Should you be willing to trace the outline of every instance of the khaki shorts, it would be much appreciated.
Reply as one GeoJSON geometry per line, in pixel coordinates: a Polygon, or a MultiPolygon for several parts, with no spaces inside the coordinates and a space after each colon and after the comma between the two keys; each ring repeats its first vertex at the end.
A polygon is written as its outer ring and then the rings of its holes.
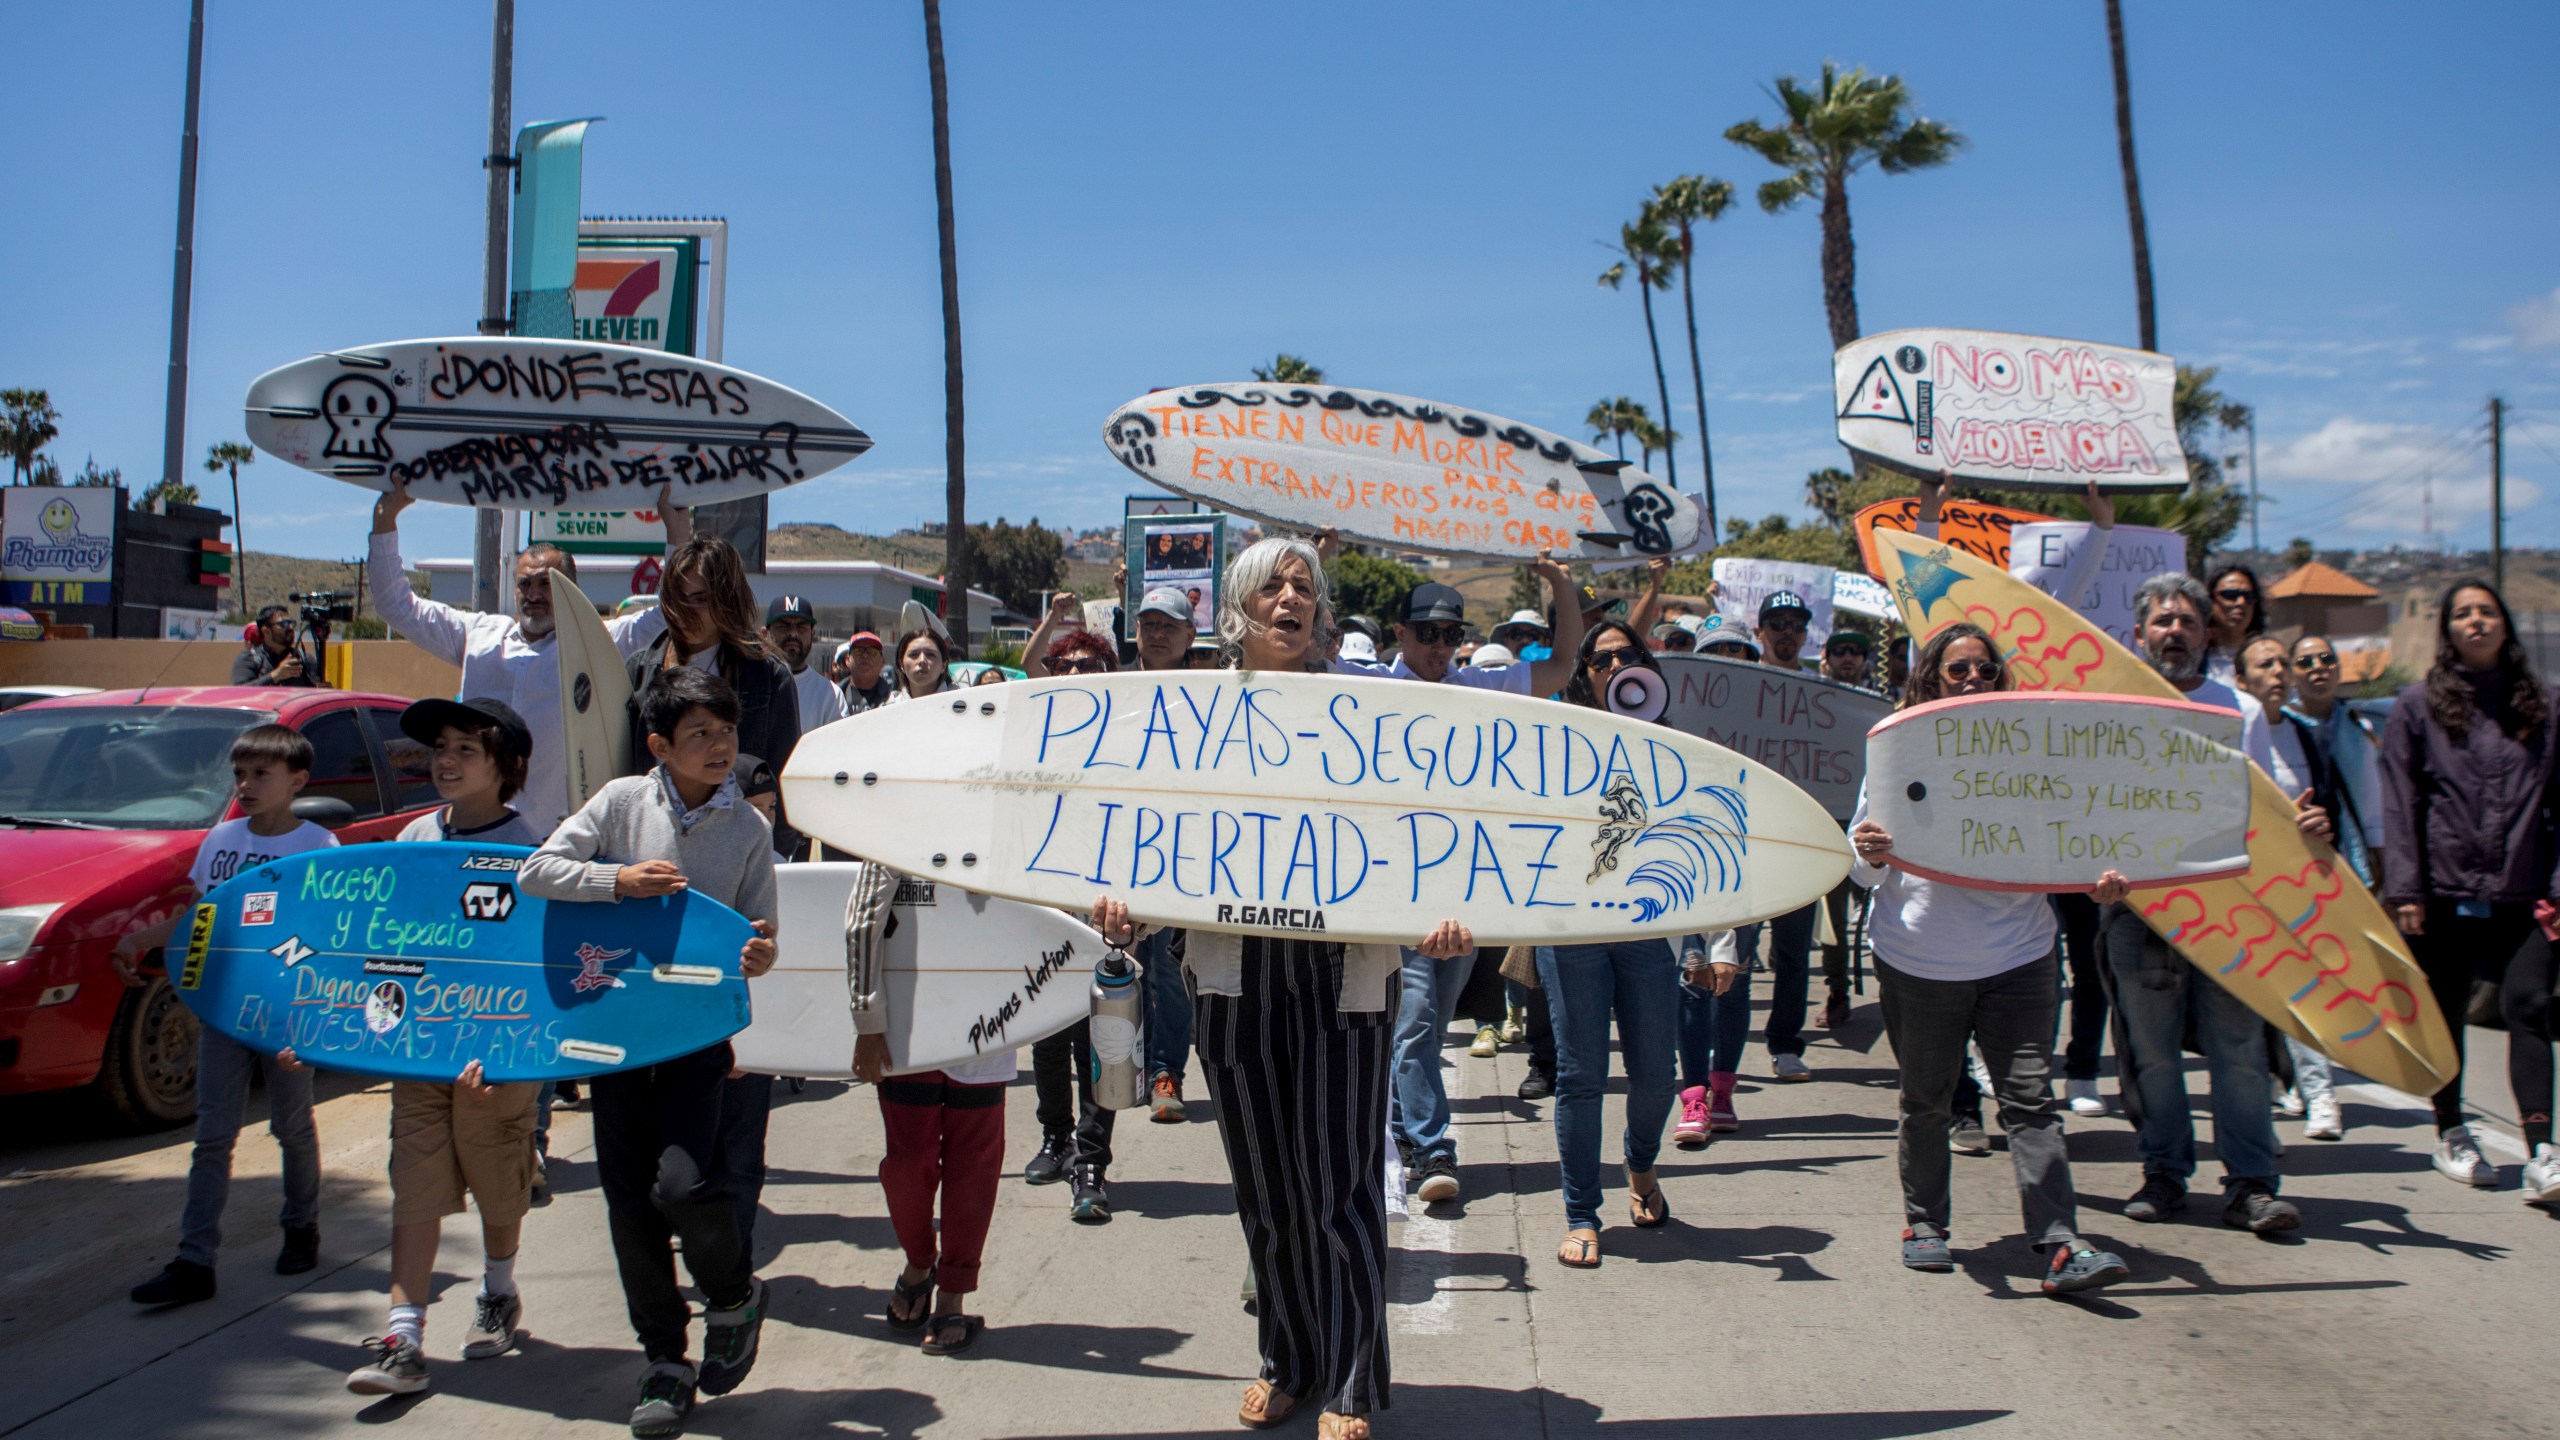
{"type": "Polygon", "coordinates": [[[485,1223],[505,1224],[520,1221],[529,1208],[534,1171],[534,1133],[539,1082],[501,1084],[494,1095],[480,1097],[451,1084],[401,1081],[393,1084],[390,1169],[394,1225],[413,1224],[464,1212],[465,1189],[477,1200],[485,1223]]]}

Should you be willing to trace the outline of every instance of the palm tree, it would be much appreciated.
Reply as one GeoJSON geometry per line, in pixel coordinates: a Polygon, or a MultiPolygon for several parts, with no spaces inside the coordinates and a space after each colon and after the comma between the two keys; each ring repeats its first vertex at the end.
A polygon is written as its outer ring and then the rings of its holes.
{"type": "Polygon", "coordinates": [[[1596,402],[1585,417],[1585,425],[1591,431],[1594,445],[1614,441],[1618,457],[1623,463],[1626,439],[1638,422],[1649,423],[1644,408],[1630,397],[1621,395],[1596,402]]]}
{"type": "Polygon", "coordinates": [[[241,465],[254,462],[256,451],[246,443],[231,441],[209,445],[203,469],[212,473],[228,472],[233,503],[232,518],[234,534],[234,581],[245,606],[246,588],[245,562],[246,549],[242,531],[242,511],[238,481],[238,470],[241,465]]]}
{"type": "Polygon", "coordinates": [[[954,643],[966,654],[969,638],[969,589],[971,562],[965,500],[965,452],[962,348],[956,265],[956,249],[947,88],[939,0],[923,0],[929,68],[937,198],[945,364],[947,460],[944,593],[944,618],[954,643]]]}
{"type": "Polygon", "coordinates": [[[1775,128],[1750,119],[1729,127],[1726,137],[1789,173],[1758,188],[1757,198],[1765,212],[1781,213],[1818,189],[1822,196],[1822,273],[1826,311],[1835,350],[1861,335],[1855,295],[1855,257],[1846,186],[1850,175],[1872,161],[1889,175],[1942,165],[1968,142],[1942,122],[1905,117],[1910,97],[1900,76],[1871,77],[1861,68],[1841,72],[1825,61],[1818,90],[1807,90],[1792,76],[1779,76],[1773,93],[1785,116],[1775,128]]]}
{"type": "MultiPolygon", "coordinates": [[[[1667,419],[1671,413],[1657,330],[1650,297],[1655,289],[1667,290],[1671,283],[1671,237],[1646,208],[1635,222],[1622,225],[1619,242],[1611,249],[1621,258],[1598,277],[1599,284],[1617,290],[1628,277],[1632,266],[1640,297],[1657,381],[1658,396],[1667,419]]],[[[1677,490],[1676,459],[1666,451],[1667,480],[1677,490]]]]}
{"type": "Polygon", "coordinates": [[[30,483],[37,475],[39,458],[43,449],[58,437],[59,412],[51,405],[48,392],[41,389],[14,388],[0,391],[0,449],[6,449],[16,481],[30,483]]]}
{"type": "Polygon", "coordinates": [[[1692,281],[1695,224],[1715,221],[1731,204],[1733,192],[1729,182],[1697,175],[1683,175],[1656,187],[1650,206],[1652,215],[1673,229],[1676,262],[1679,268],[1692,367],[1694,397],[1700,424],[1703,495],[1707,535],[1717,534],[1716,508],[1708,414],[1705,400],[1692,281]]]}
{"type": "Polygon", "coordinates": [[[1317,385],[1325,382],[1325,374],[1322,368],[1298,356],[1281,351],[1268,366],[1256,366],[1251,370],[1254,380],[1268,383],[1317,385]]]}
{"type": "Polygon", "coordinates": [[[2157,351],[2153,284],[2145,218],[2135,157],[2121,0],[2106,0],[2105,8],[2115,90],[2115,119],[2132,243],[2141,349],[2157,351]]]}
{"type": "Polygon", "coordinates": [[[1656,424],[1642,412],[1640,405],[1631,430],[1639,446],[1642,466],[1649,470],[1653,453],[1659,451],[1668,456],[1679,437],[1676,432],[1656,424]]]}

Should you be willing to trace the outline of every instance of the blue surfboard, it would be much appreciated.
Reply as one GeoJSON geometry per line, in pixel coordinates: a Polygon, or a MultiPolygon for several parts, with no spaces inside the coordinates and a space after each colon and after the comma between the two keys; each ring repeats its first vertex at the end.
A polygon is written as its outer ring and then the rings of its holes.
{"type": "Polygon", "coordinates": [[[738,958],[753,929],[736,911],[693,892],[610,903],[548,902],[518,891],[514,875],[529,849],[446,842],[373,844],[311,851],[258,866],[209,892],[194,910],[176,992],[205,1025],[265,1053],[290,1048],[309,1065],[379,1078],[450,1082],[475,1058],[491,1082],[569,1079],[644,1066],[706,1048],[743,1029],[752,1017],[738,958]]]}

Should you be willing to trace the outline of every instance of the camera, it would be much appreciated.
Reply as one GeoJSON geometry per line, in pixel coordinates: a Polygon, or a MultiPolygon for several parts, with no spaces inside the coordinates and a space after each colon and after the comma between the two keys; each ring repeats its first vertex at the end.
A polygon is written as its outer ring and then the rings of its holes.
{"type": "Polygon", "coordinates": [[[305,628],[314,630],[352,623],[355,611],[353,598],[344,592],[295,592],[288,597],[299,606],[301,622],[305,628]]]}

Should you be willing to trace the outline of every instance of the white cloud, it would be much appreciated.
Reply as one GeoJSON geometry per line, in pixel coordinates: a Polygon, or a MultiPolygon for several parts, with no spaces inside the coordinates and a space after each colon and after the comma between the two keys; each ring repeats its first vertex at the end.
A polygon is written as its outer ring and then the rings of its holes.
{"type": "Polygon", "coordinates": [[[2506,316],[2518,343],[2527,348],[2540,348],[2560,344],[2560,286],[2548,294],[2532,298],[2510,309],[2506,316]]]}
{"type": "Polygon", "coordinates": [[[2455,349],[2467,352],[2480,353],[2503,351],[2513,348],[2516,339],[2510,335],[2478,335],[2460,338],[2454,342],[2455,349]]]}
{"type": "Polygon", "coordinates": [[[2442,470],[2470,464],[2478,449],[2464,437],[2425,426],[2381,423],[2340,416],[2331,419],[2317,430],[2268,447],[2261,455],[2264,478],[2322,483],[2365,484],[2401,475],[2414,482],[2430,464],[2442,470]]]}

